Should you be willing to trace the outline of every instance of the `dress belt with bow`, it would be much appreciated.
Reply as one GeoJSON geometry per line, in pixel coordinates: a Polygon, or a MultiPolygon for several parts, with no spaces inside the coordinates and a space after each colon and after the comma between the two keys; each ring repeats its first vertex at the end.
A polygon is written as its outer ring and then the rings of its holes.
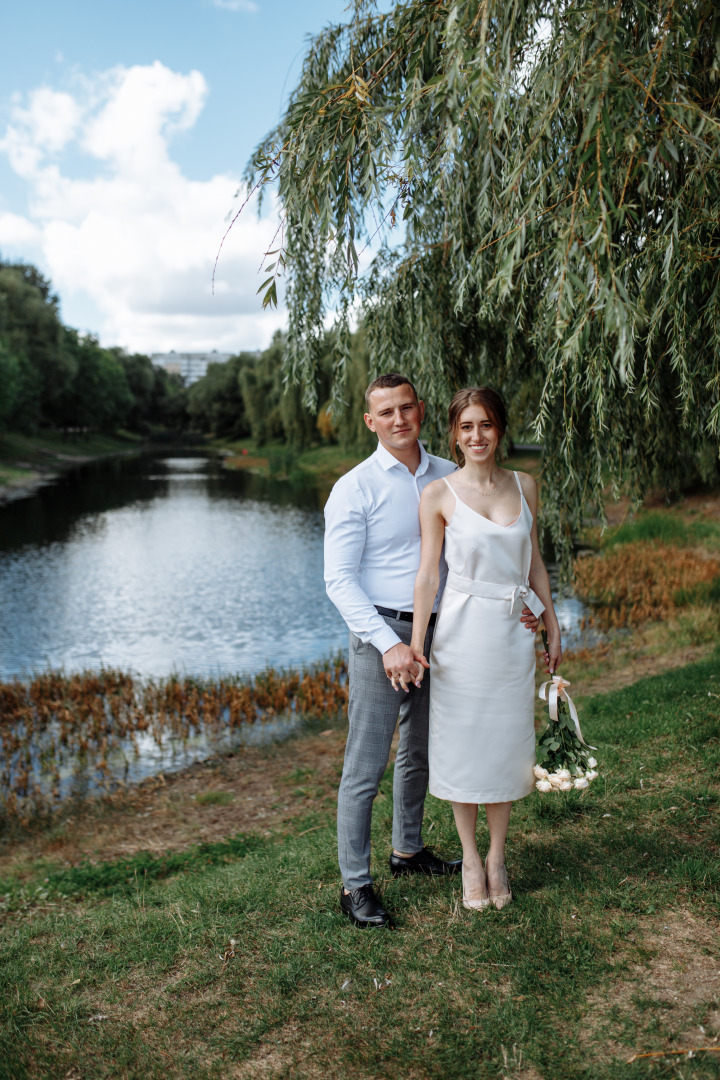
{"type": "Polygon", "coordinates": [[[510,615],[514,611],[516,600],[520,600],[523,605],[528,607],[538,619],[544,611],[544,605],[538,596],[529,586],[528,582],[516,585],[487,582],[465,577],[450,570],[447,576],[446,587],[460,592],[485,598],[510,601],[510,615]]]}

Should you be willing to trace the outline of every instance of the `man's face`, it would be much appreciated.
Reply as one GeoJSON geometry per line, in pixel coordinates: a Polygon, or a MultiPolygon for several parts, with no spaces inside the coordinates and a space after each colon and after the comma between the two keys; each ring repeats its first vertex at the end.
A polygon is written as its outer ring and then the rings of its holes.
{"type": "Polygon", "coordinates": [[[418,439],[424,414],[424,404],[417,400],[412,388],[406,384],[396,387],[375,389],[370,396],[369,411],[363,415],[367,427],[377,435],[380,442],[390,452],[403,452],[413,447],[418,439]]]}

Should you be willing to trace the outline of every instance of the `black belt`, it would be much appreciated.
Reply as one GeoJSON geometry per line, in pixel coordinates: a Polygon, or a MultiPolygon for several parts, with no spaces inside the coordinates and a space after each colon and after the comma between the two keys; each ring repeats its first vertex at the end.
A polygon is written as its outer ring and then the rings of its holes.
{"type": "MultiPolygon", "coordinates": [[[[395,620],[413,622],[413,612],[398,611],[375,605],[376,609],[381,616],[389,617],[395,620]]],[[[432,626],[436,623],[437,613],[433,612],[430,616],[429,625],[432,626]]]]}

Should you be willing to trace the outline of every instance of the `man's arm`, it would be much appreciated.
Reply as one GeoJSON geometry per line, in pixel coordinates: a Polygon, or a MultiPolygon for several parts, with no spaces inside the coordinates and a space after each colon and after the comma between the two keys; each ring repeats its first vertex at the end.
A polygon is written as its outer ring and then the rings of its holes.
{"type": "Polygon", "coordinates": [[[324,553],[325,579],[327,595],[337,608],[352,633],[365,642],[371,642],[382,655],[403,642],[379,614],[359,583],[361,561],[366,541],[366,514],[360,491],[345,485],[336,485],[329,498],[325,508],[325,530],[324,553]]]}

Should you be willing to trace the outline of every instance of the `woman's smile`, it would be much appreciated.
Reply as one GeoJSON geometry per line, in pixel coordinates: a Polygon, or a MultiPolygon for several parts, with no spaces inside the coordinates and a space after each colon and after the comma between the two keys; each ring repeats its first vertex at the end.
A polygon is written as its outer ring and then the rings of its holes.
{"type": "Polygon", "coordinates": [[[499,442],[499,434],[486,410],[479,404],[470,404],[460,415],[457,430],[457,438],[460,448],[471,460],[475,459],[479,461],[480,457],[492,457],[497,449],[499,442]]]}

